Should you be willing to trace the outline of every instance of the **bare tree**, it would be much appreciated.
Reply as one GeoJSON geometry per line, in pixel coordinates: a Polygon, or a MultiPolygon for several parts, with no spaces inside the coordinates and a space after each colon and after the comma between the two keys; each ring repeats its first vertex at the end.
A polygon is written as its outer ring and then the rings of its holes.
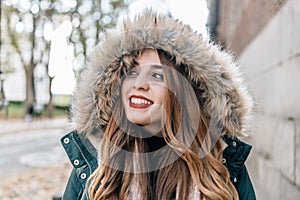
{"type": "Polygon", "coordinates": [[[115,24],[119,14],[127,7],[123,0],[102,0],[98,1],[92,0],[71,0],[67,1],[57,0],[32,0],[16,1],[6,0],[1,3],[3,8],[1,14],[6,19],[2,19],[7,26],[2,27],[7,34],[3,43],[7,47],[2,54],[9,56],[14,53],[14,58],[18,58],[19,62],[15,59],[7,60],[6,64],[9,66],[15,66],[16,62],[22,64],[26,78],[26,98],[24,102],[24,108],[25,114],[30,114],[36,101],[36,89],[35,68],[39,65],[43,65],[47,72],[47,76],[49,87],[49,96],[48,115],[52,117],[52,102],[51,85],[53,77],[48,75],[49,66],[50,38],[46,36],[45,26],[48,25],[55,29],[64,21],[69,21],[72,25],[72,31],[69,42],[74,46],[74,53],[75,57],[74,66],[74,72],[79,73],[86,63],[86,58],[90,52],[97,43],[104,29],[115,24]]]}

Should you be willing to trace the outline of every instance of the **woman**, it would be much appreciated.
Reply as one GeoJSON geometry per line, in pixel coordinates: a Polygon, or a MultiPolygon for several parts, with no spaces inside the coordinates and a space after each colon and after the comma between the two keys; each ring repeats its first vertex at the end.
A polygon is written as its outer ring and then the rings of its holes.
{"type": "Polygon", "coordinates": [[[95,49],[91,68],[86,69],[74,94],[73,112],[76,129],[62,138],[62,143],[74,167],[64,194],[64,199],[255,199],[254,191],[244,163],[252,147],[237,139],[244,136],[252,106],[252,102],[241,82],[237,67],[229,55],[221,51],[215,46],[204,41],[201,35],[197,34],[187,26],[168,16],[159,15],[151,11],[146,11],[133,21],[127,20],[122,28],[109,31],[99,46],[95,49]]]}

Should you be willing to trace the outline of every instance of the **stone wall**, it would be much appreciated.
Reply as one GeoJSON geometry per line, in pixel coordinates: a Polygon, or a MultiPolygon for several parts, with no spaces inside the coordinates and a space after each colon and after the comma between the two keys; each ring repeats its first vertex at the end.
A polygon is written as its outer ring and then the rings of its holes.
{"type": "Polygon", "coordinates": [[[215,10],[212,8],[218,4],[218,21],[217,36],[218,40],[237,55],[239,55],[244,49],[256,36],[273,17],[284,5],[288,0],[225,0],[208,0],[208,6],[211,10],[215,10]]]}
{"type": "Polygon", "coordinates": [[[300,195],[300,1],[296,0],[288,0],[284,5],[269,21],[250,43],[243,50],[238,59],[241,65],[251,92],[253,95],[257,104],[256,111],[253,122],[254,127],[251,133],[252,137],[251,142],[254,147],[247,164],[256,190],[258,199],[269,200],[280,200],[299,199],[300,195]]]}

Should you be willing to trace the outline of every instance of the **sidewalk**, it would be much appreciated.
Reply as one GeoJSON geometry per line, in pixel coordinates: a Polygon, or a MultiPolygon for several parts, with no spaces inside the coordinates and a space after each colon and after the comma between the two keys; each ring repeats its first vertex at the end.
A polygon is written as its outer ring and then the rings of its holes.
{"type": "Polygon", "coordinates": [[[71,129],[70,124],[67,118],[68,117],[59,117],[61,118],[45,119],[37,119],[30,122],[27,122],[21,119],[12,119],[14,120],[7,119],[9,120],[0,119],[0,135],[3,134],[16,133],[23,132],[27,130],[47,129],[60,128],[67,130],[71,129]]]}
{"type": "Polygon", "coordinates": [[[61,195],[65,187],[72,168],[67,158],[65,158],[64,162],[56,161],[55,164],[37,165],[42,161],[46,161],[51,163],[51,159],[55,156],[59,158],[61,154],[66,157],[65,153],[59,143],[59,136],[71,130],[68,119],[66,118],[54,118],[52,119],[37,119],[31,122],[26,122],[22,120],[8,120],[0,119],[0,128],[1,148],[2,159],[0,163],[0,171],[9,171],[8,169],[24,166],[27,170],[21,170],[17,173],[9,173],[0,178],[3,180],[0,184],[0,200],[38,200],[43,199],[48,200],[52,200],[54,195],[61,195]],[[14,152],[18,152],[19,158],[15,156],[14,152]],[[54,138],[49,141],[50,135],[54,138]],[[6,161],[11,164],[2,164],[6,161]],[[42,159],[39,155],[45,155],[42,159]],[[44,138],[44,142],[39,141],[44,138]],[[56,146],[52,146],[54,142],[56,146]],[[23,152],[25,155],[22,157],[23,152]]]}

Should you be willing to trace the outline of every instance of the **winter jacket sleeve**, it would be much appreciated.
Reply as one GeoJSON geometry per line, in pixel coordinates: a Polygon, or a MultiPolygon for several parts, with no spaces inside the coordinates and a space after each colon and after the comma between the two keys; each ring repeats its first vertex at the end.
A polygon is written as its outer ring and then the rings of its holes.
{"type": "Polygon", "coordinates": [[[234,184],[238,192],[239,196],[239,200],[256,200],[256,198],[253,186],[248,173],[247,169],[245,165],[243,165],[243,167],[240,172],[239,176],[238,176],[240,181],[237,182],[237,184],[234,184]]]}
{"type": "Polygon", "coordinates": [[[76,171],[73,167],[73,169],[70,176],[66,187],[63,195],[62,200],[80,200],[83,193],[84,188],[83,188],[76,175],[76,171]]]}

